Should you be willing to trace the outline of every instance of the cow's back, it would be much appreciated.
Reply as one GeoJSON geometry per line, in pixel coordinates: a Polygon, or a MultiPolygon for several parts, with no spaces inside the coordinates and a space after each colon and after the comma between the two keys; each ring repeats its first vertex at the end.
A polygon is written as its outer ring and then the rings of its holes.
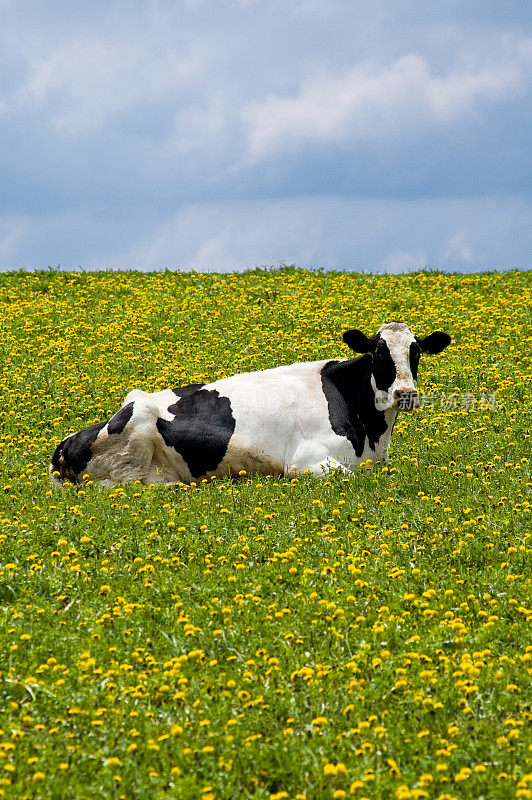
{"type": "Polygon", "coordinates": [[[327,403],[321,387],[321,370],[327,361],[316,361],[289,365],[258,372],[243,373],[205,385],[204,389],[216,391],[230,402],[235,428],[228,445],[226,456],[218,471],[224,475],[229,469],[233,472],[243,469],[264,474],[284,474],[290,467],[302,440],[315,439],[328,425],[327,403]]]}
{"type": "Polygon", "coordinates": [[[206,384],[197,384],[151,393],[133,389],[127,396],[121,409],[108,421],[67,437],[58,447],[52,463],[52,472],[58,469],[61,479],[80,480],[84,472],[107,484],[134,478],[147,483],[181,481],[187,483],[210,476],[236,475],[243,470],[266,475],[288,474],[302,463],[312,462],[315,449],[329,437],[337,438],[330,428],[327,401],[322,389],[321,374],[326,360],[288,365],[262,371],[238,374],[206,384]],[[79,450],[80,456],[75,463],[70,456],[79,450]]]}

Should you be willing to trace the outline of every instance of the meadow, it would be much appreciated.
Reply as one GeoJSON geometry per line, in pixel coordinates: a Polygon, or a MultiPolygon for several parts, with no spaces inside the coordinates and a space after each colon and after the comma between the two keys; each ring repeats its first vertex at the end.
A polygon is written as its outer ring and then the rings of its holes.
{"type": "Polygon", "coordinates": [[[531,477],[532,273],[371,275],[286,269],[235,274],[34,272],[0,273],[1,338],[0,421],[0,798],[255,800],[389,800],[524,800],[532,797],[531,477]],[[452,335],[452,344],[440,356],[422,358],[419,381],[424,407],[397,420],[386,467],[365,466],[349,477],[333,472],[321,481],[306,475],[284,480],[250,475],[171,488],[125,485],[103,490],[92,484],[52,488],[47,474],[51,452],[64,435],[112,415],[132,387],[155,390],[298,361],[351,355],[340,339],[344,329],[358,327],[369,335],[390,318],[406,321],[419,336],[441,328],[452,335]]]}

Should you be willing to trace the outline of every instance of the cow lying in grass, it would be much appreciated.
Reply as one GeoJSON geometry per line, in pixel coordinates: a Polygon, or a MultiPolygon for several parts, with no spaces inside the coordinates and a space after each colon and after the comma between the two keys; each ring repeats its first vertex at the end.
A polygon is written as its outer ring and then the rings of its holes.
{"type": "Polygon", "coordinates": [[[416,384],[418,364],[421,353],[438,354],[451,342],[448,334],[438,331],[420,340],[405,323],[391,322],[383,324],[371,339],[356,329],[344,332],[343,341],[361,357],[300,363],[261,371],[239,374],[210,383],[193,385],[151,393],[135,389],[128,394],[118,412],[108,420],[67,436],[55,449],[50,468],[54,482],[80,482],[85,475],[106,485],[140,480],[143,484],[189,482],[212,476],[237,475],[242,469],[256,474],[289,476],[307,471],[322,477],[327,469],[338,468],[348,472],[368,459],[385,461],[397,412],[420,406],[416,384]]]}

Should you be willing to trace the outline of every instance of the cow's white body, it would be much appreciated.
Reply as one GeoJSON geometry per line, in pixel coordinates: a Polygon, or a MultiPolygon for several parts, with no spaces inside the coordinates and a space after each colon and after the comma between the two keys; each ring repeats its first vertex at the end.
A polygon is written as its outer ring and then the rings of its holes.
{"type": "MultiPolygon", "coordinates": [[[[390,435],[397,412],[394,408],[387,411],[387,433],[381,437],[377,451],[372,450],[367,440],[362,455],[357,456],[350,442],[333,431],[330,424],[327,403],[321,384],[321,371],[327,360],[288,365],[266,370],[239,374],[202,385],[203,390],[214,390],[230,401],[236,425],[225,456],[216,469],[208,471],[207,476],[238,475],[242,470],[265,475],[293,475],[307,471],[319,476],[334,466],[350,471],[369,458],[383,460],[387,458],[390,435]]],[[[169,406],[180,402],[171,389],[150,393],[135,389],[126,396],[123,405],[134,402],[133,415],[121,434],[122,440],[118,448],[114,436],[102,430],[94,443],[90,474],[108,484],[138,479],[144,483],[192,482],[194,478],[182,456],[172,447],[167,446],[154,425],[159,417],[171,421],[174,415],[167,410],[169,406]]]]}
{"type": "Polygon", "coordinates": [[[206,384],[150,393],[135,389],[127,395],[120,410],[110,419],[68,436],[58,446],[52,458],[51,472],[54,479],[80,481],[85,474],[107,485],[135,481],[170,484],[226,475],[237,476],[240,472],[290,476],[307,471],[322,477],[330,467],[350,471],[368,459],[383,461],[387,458],[391,434],[398,410],[419,406],[414,374],[421,351],[440,352],[451,339],[439,331],[420,341],[404,323],[386,323],[371,340],[358,331],[347,331],[343,338],[355,352],[365,352],[360,358],[313,361],[235,375],[206,384]],[[406,396],[410,404],[401,404],[406,396]]]}

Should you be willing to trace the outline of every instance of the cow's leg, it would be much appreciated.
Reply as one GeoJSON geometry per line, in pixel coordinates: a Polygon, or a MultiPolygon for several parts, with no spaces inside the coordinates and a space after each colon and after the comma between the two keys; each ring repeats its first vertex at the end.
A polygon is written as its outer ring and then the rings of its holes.
{"type": "Polygon", "coordinates": [[[131,483],[138,481],[145,485],[160,484],[167,486],[172,486],[180,483],[180,481],[169,480],[168,470],[158,465],[154,458],[155,448],[153,438],[148,434],[141,436],[137,435],[131,437],[124,447],[115,446],[95,457],[88,463],[86,471],[90,477],[96,480],[100,487],[108,488],[117,483],[131,483]]]}
{"type": "MultiPolygon", "coordinates": [[[[97,481],[103,487],[109,487],[117,483],[140,481],[144,483],[151,482],[146,480],[151,468],[154,450],[153,437],[147,432],[135,435],[129,435],[125,432],[115,435],[110,435],[104,430],[92,446],[92,455],[85,465],[74,478],[78,482],[83,480],[83,476],[87,475],[89,479],[97,481]]],[[[67,477],[74,479],[67,473],[67,477]]]]}
{"type": "Polygon", "coordinates": [[[150,431],[143,431],[137,434],[133,434],[124,441],[115,443],[110,443],[110,447],[103,460],[108,471],[108,477],[115,482],[133,482],[137,480],[143,483],[150,483],[155,482],[156,478],[148,479],[151,468],[154,450],[154,438],[150,431]]]}
{"type": "Polygon", "coordinates": [[[159,411],[156,405],[140,397],[134,401],[134,409],[131,419],[120,434],[116,436],[111,435],[106,442],[102,444],[101,463],[108,475],[101,475],[117,482],[130,482],[139,481],[145,484],[160,483],[165,483],[172,478],[156,456],[157,445],[160,438],[157,428],[157,422],[159,411]]]}
{"type": "MultiPolygon", "coordinates": [[[[125,407],[106,423],[96,426],[93,434],[89,428],[72,436],[64,442],[63,462],[60,466],[61,475],[80,482],[86,474],[90,479],[98,481],[102,486],[111,486],[116,483],[139,481],[143,483],[164,482],[165,478],[153,463],[157,434],[156,425],[157,409],[149,404],[131,401],[131,408],[128,414],[118,417],[125,407]]],[[[53,465],[59,460],[54,453],[53,465]]]]}

